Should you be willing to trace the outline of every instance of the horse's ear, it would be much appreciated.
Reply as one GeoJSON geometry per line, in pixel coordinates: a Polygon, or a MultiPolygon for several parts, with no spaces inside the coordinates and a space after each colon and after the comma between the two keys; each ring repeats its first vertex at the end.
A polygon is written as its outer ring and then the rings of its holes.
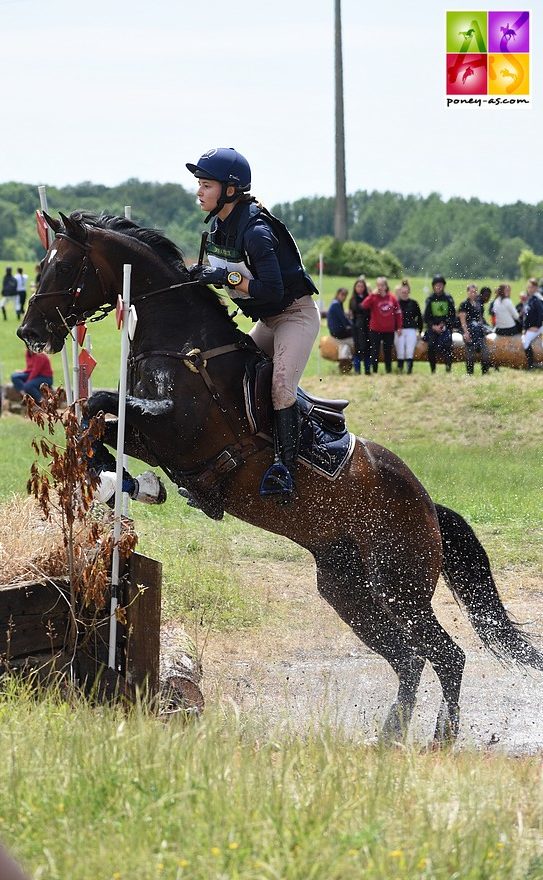
{"type": "Polygon", "coordinates": [[[60,221],[57,220],[48,215],[44,210],[43,212],[43,216],[49,226],[55,233],[55,234],[59,233],[62,227],[60,221]]]}
{"type": "Polygon", "coordinates": [[[67,235],[71,238],[81,243],[85,243],[87,238],[87,232],[85,227],[81,220],[77,220],[72,216],[68,217],[61,212],[58,212],[63,222],[67,235]]]}

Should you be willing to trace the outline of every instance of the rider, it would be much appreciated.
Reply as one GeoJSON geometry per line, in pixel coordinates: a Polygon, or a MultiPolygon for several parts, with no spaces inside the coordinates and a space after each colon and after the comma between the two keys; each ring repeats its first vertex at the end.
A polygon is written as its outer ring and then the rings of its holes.
{"type": "Polygon", "coordinates": [[[191,278],[202,283],[224,287],[238,308],[256,324],[249,333],[257,346],[273,359],[272,396],[276,461],[263,477],[260,494],[276,494],[288,499],[294,491],[293,475],[299,445],[300,421],[297,400],[297,387],[320,328],[320,316],[312,295],[318,291],[304,267],[298,249],[286,226],[249,195],[251,184],[251,171],[248,161],[235,148],[214,148],[203,154],[195,164],[187,163],[186,167],[199,181],[197,196],[202,210],[208,214],[203,222],[213,221],[204,247],[210,264],[191,267],[191,278]]]}

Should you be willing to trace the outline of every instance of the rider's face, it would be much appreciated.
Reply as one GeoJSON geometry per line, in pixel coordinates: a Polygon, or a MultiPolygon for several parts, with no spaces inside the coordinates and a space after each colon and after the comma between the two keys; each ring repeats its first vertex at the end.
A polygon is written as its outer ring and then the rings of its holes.
{"type": "Polygon", "coordinates": [[[209,212],[216,208],[221,192],[222,187],[219,181],[203,179],[199,179],[198,184],[197,197],[202,211],[209,212]]]}

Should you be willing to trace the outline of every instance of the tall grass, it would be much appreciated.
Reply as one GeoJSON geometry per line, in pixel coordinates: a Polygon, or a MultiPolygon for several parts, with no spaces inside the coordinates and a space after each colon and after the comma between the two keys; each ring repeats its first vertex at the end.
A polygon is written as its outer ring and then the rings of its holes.
{"type": "Polygon", "coordinates": [[[251,878],[263,880],[314,880],[446,878],[509,880],[543,876],[541,853],[542,816],[540,763],[536,758],[517,760],[467,753],[456,755],[382,750],[353,742],[331,727],[299,737],[284,726],[271,731],[216,710],[197,725],[165,724],[138,711],[126,716],[113,709],[92,709],[82,701],[69,706],[50,696],[37,701],[21,688],[9,688],[0,698],[0,747],[4,758],[0,775],[0,835],[27,864],[36,880],[123,880],[251,878]]]}

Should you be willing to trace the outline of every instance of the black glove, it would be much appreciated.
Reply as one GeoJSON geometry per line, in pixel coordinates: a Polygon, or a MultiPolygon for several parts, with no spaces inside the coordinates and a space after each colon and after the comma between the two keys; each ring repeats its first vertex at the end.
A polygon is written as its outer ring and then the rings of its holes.
{"type": "Polygon", "coordinates": [[[212,284],[218,286],[222,286],[227,284],[228,270],[223,267],[201,266],[196,265],[189,269],[191,280],[204,284],[212,284]]]}

